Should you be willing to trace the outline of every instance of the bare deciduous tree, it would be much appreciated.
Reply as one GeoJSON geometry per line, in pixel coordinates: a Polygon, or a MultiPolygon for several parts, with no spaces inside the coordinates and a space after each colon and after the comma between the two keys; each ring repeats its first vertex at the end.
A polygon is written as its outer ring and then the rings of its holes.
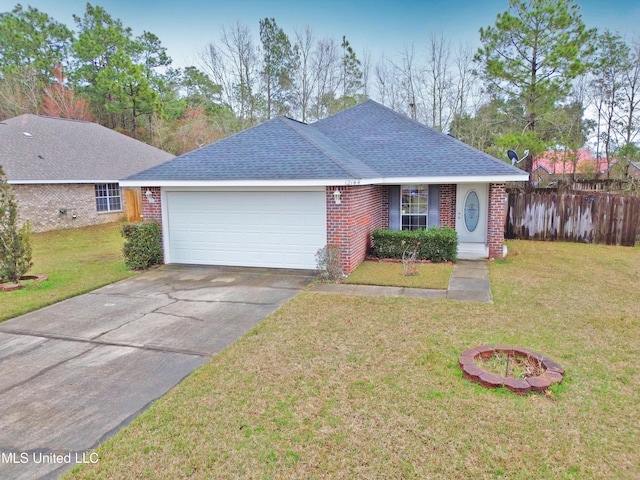
{"type": "Polygon", "coordinates": [[[222,36],[219,43],[211,42],[200,56],[202,69],[210,76],[214,83],[222,86],[222,94],[224,102],[229,106],[239,122],[238,129],[243,129],[253,125],[259,120],[259,111],[258,107],[259,75],[260,68],[258,52],[248,26],[238,23],[230,29],[222,27],[222,36]]]}

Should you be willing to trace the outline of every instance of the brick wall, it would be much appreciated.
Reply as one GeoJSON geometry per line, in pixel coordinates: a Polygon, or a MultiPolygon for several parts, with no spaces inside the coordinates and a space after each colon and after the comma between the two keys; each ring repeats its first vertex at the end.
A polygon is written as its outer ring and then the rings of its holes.
{"type": "Polygon", "coordinates": [[[441,185],[439,197],[440,203],[439,220],[440,218],[440,227],[449,227],[455,230],[456,222],[456,199],[457,185],[453,184],[448,184],[446,185],[441,185]]]}
{"type": "Polygon", "coordinates": [[[155,220],[162,227],[162,210],[161,187],[141,187],[141,214],[143,220],[155,220]],[[146,195],[146,191],[151,191],[154,203],[150,203],[146,195]]]}
{"type": "Polygon", "coordinates": [[[489,202],[488,225],[487,243],[489,248],[489,259],[503,258],[504,231],[507,205],[507,194],[505,184],[490,184],[489,191],[489,202]]]}
{"type": "Polygon", "coordinates": [[[95,184],[31,184],[29,185],[12,185],[12,190],[17,200],[19,208],[19,218],[21,222],[29,220],[33,231],[38,232],[56,229],[74,228],[118,221],[125,217],[125,200],[123,194],[121,198],[123,211],[113,212],[97,212],[95,197],[95,184]],[[62,208],[67,213],[59,213],[62,208]]]}
{"type": "Polygon", "coordinates": [[[326,188],[327,214],[327,245],[339,245],[342,255],[344,273],[349,273],[363,261],[370,246],[372,230],[388,226],[388,187],[384,186],[372,185],[374,186],[335,186],[326,188]],[[341,205],[336,205],[334,199],[334,192],[337,188],[341,193],[341,205]]]}

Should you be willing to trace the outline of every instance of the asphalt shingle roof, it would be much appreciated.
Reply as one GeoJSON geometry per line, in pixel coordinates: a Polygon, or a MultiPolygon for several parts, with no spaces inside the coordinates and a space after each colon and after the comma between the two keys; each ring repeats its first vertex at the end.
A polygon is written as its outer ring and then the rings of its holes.
{"type": "Polygon", "coordinates": [[[317,122],[312,125],[346,150],[360,158],[383,177],[497,175],[523,174],[522,170],[517,169],[454,138],[414,121],[403,115],[373,101],[367,101],[349,109],[317,122]]]}
{"type": "Polygon", "coordinates": [[[169,162],[132,175],[126,181],[204,181],[271,180],[370,179],[412,177],[498,176],[527,175],[523,171],[473,148],[447,135],[434,130],[370,100],[312,124],[306,124],[284,117],[278,117],[227,138],[180,156],[169,162]]]}
{"type": "Polygon", "coordinates": [[[104,181],[117,181],[143,169],[154,166],[172,159],[173,155],[97,124],[88,122],[26,114],[0,122],[0,163],[10,182],[59,182],[66,183],[104,181]]]}
{"type": "Polygon", "coordinates": [[[172,161],[131,176],[127,180],[191,180],[292,179],[314,179],[347,178],[374,173],[368,167],[308,125],[283,117],[278,117],[199,149],[183,154],[172,161]]]}

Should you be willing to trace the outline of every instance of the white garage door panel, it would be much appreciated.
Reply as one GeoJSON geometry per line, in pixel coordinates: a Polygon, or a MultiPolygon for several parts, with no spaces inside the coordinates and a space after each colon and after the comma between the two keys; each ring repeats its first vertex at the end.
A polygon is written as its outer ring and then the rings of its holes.
{"type": "Polygon", "coordinates": [[[312,269],[316,267],[315,252],[326,244],[326,212],[324,192],[255,192],[166,192],[167,212],[169,227],[169,240],[170,260],[175,263],[182,263],[312,269]]]}

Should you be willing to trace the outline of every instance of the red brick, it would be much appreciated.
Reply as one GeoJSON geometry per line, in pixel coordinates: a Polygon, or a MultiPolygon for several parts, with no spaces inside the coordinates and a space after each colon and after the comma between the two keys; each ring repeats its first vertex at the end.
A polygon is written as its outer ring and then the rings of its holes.
{"type": "Polygon", "coordinates": [[[474,382],[480,382],[480,375],[487,372],[481,368],[474,364],[465,364],[461,367],[462,369],[464,378],[474,382]]]}
{"type": "Polygon", "coordinates": [[[526,380],[510,377],[506,378],[505,377],[504,386],[514,393],[521,395],[523,395],[530,392],[531,388],[530,384],[526,380]]]}
{"type": "Polygon", "coordinates": [[[530,377],[526,379],[526,380],[534,391],[539,392],[544,392],[553,382],[548,378],[544,376],[539,376],[535,377],[530,377]]]}
{"type": "Polygon", "coordinates": [[[548,371],[556,372],[560,374],[560,375],[564,374],[565,370],[564,367],[549,359],[545,359],[541,362],[547,370],[548,371]]]}
{"type": "Polygon", "coordinates": [[[484,372],[479,376],[479,381],[482,386],[486,388],[497,388],[503,385],[505,379],[501,376],[486,371],[482,371],[484,372]]]}
{"type": "Polygon", "coordinates": [[[563,375],[557,372],[556,372],[548,370],[543,373],[542,377],[543,377],[548,380],[552,383],[561,383],[563,379],[563,375]]]}
{"type": "Polygon", "coordinates": [[[461,369],[465,365],[475,364],[475,357],[472,355],[468,354],[464,354],[460,356],[459,361],[459,365],[461,369]]]}

